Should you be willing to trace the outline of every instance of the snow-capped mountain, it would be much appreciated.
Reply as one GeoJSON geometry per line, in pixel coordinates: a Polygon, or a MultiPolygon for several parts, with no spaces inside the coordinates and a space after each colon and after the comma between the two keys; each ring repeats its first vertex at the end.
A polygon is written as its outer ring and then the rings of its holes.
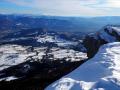
{"type": "Polygon", "coordinates": [[[97,52],[100,46],[107,43],[113,42],[120,41],[120,26],[118,25],[108,25],[104,27],[99,31],[95,33],[91,33],[86,36],[84,40],[84,46],[86,47],[88,55],[88,57],[93,57],[97,52]]]}
{"type": "Polygon", "coordinates": [[[91,59],[86,62],[80,66],[75,70],[69,74],[63,77],[52,84],[45,89],[48,90],[120,90],[120,67],[119,69],[120,63],[120,59],[119,61],[120,55],[120,42],[114,42],[112,43],[111,43],[101,46],[97,54],[91,59]]]}
{"type": "MultiPolygon", "coordinates": [[[[104,27],[103,28],[103,29],[96,33],[96,37],[94,34],[93,37],[95,39],[99,39],[100,38],[105,41],[109,43],[110,42],[112,42],[119,41],[120,31],[120,26],[115,25],[117,26],[113,25],[114,26],[110,25],[112,26],[108,25],[104,27]]],[[[92,34],[91,35],[92,37],[92,34]]]]}

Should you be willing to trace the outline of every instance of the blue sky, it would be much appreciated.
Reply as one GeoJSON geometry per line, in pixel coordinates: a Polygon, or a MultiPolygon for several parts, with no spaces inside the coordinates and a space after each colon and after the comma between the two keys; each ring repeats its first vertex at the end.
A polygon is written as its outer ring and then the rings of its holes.
{"type": "Polygon", "coordinates": [[[0,0],[0,13],[11,14],[27,14],[44,15],[61,16],[120,16],[120,0],[0,0]]]}

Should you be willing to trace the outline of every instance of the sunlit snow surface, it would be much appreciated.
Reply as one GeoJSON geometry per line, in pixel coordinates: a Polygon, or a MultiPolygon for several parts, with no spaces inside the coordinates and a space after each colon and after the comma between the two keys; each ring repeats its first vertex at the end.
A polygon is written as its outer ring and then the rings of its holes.
{"type": "Polygon", "coordinates": [[[8,77],[0,79],[0,81],[4,81],[2,80],[6,81],[10,81],[18,79],[18,78],[14,76],[9,76],[11,77],[8,77]]]}
{"type": "Polygon", "coordinates": [[[28,57],[33,55],[35,53],[30,52],[29,54],[26,50],[27,49],[23,47],[18,45],[4,45],[0,46],[0,70],[7,68],[11,66],[19,64],[26,61],[24,60],[28,57]]]}
{"type": "Polygon", "coordinates": [[[120,44],[119,42],[115,42],[113,43],[107,44],[102,46],[99,50],[98,52],[94,57],[83,64],[75,70],[69,74],[63,77],[47,87],[46,90],[120,90],[120,44]]]}

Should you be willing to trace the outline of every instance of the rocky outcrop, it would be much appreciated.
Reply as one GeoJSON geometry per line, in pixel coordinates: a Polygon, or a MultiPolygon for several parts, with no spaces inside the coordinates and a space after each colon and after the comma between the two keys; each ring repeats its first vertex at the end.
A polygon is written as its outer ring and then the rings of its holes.
{"type": "Polygon", "coordinates": [[[114,25],[108,25],[104,27],[98,32],[87,35],[84,40],[83,43],[87,50],[88,57],[91,58],[96,54],[100,46],[107,43],[111,42],[120,41],[120,26],[114,25]]]}

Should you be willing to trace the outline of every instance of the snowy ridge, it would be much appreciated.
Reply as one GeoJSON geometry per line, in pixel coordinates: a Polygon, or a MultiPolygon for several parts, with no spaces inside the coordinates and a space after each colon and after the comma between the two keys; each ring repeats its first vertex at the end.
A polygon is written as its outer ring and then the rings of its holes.
{"type": "Polygon", "coordinates": [[[120,33],[120,27],[116,26],[107,26],[103,28],[105,29],[103,31],[102,29],[99,33],[100,37],[107,42],[111,42],[118,41],[117,38],[118,37],[114,35],[114,31],[119,37],[120,33]]]}
{"type": "Polygon", "coordinates": [[[118,38],[116,37],[120,36],[120,26],[104,26],[106,27],[102,27],[104,28],[102,29],[98,32],[95,34],[93,33],[89,35],[95,39],[99,39],[100,38],[106,41],[107,42],[109,42],[120,41],[116,39],[118,38]]]}
{"type": "Polygon", "coordinates": [[[119,42],[120,40],[120,26],[115,25],[117,26],[113,25],[108,25],[102,28],[102,29],[95,33],[92,33],[88,35],[84,38],[83,43],[85,47],[87,50],[87,54],[89,58],[93,57],[97,52],[100,47],[104,44],[110,43],[113,42],[119,42]]]}
{"type": "Polygon", "coordinates": [[[102,46],[99,50],[97,54],[91,59],[89,60],[85,63],[69,74],[65,76],[59,80],[55,82],[46,88],[46,90],[120,90],[120,59],[120,42],[115,42],[113,43],[107,44],[102,46]]]}
{"type": "Polygon", "coordinates": [[[113,42],[118,40],[113,36],[104,31],[101,31],[100,34],[100,38],[101,38],[107,42],[113,42]]]}
{"type": "Polygon", "coordinates": [[[110,33],[115,32],[113,31],[117,32],[118,35],[120,35],[120,26],[107,26],[108,29],[110,33]]]}

